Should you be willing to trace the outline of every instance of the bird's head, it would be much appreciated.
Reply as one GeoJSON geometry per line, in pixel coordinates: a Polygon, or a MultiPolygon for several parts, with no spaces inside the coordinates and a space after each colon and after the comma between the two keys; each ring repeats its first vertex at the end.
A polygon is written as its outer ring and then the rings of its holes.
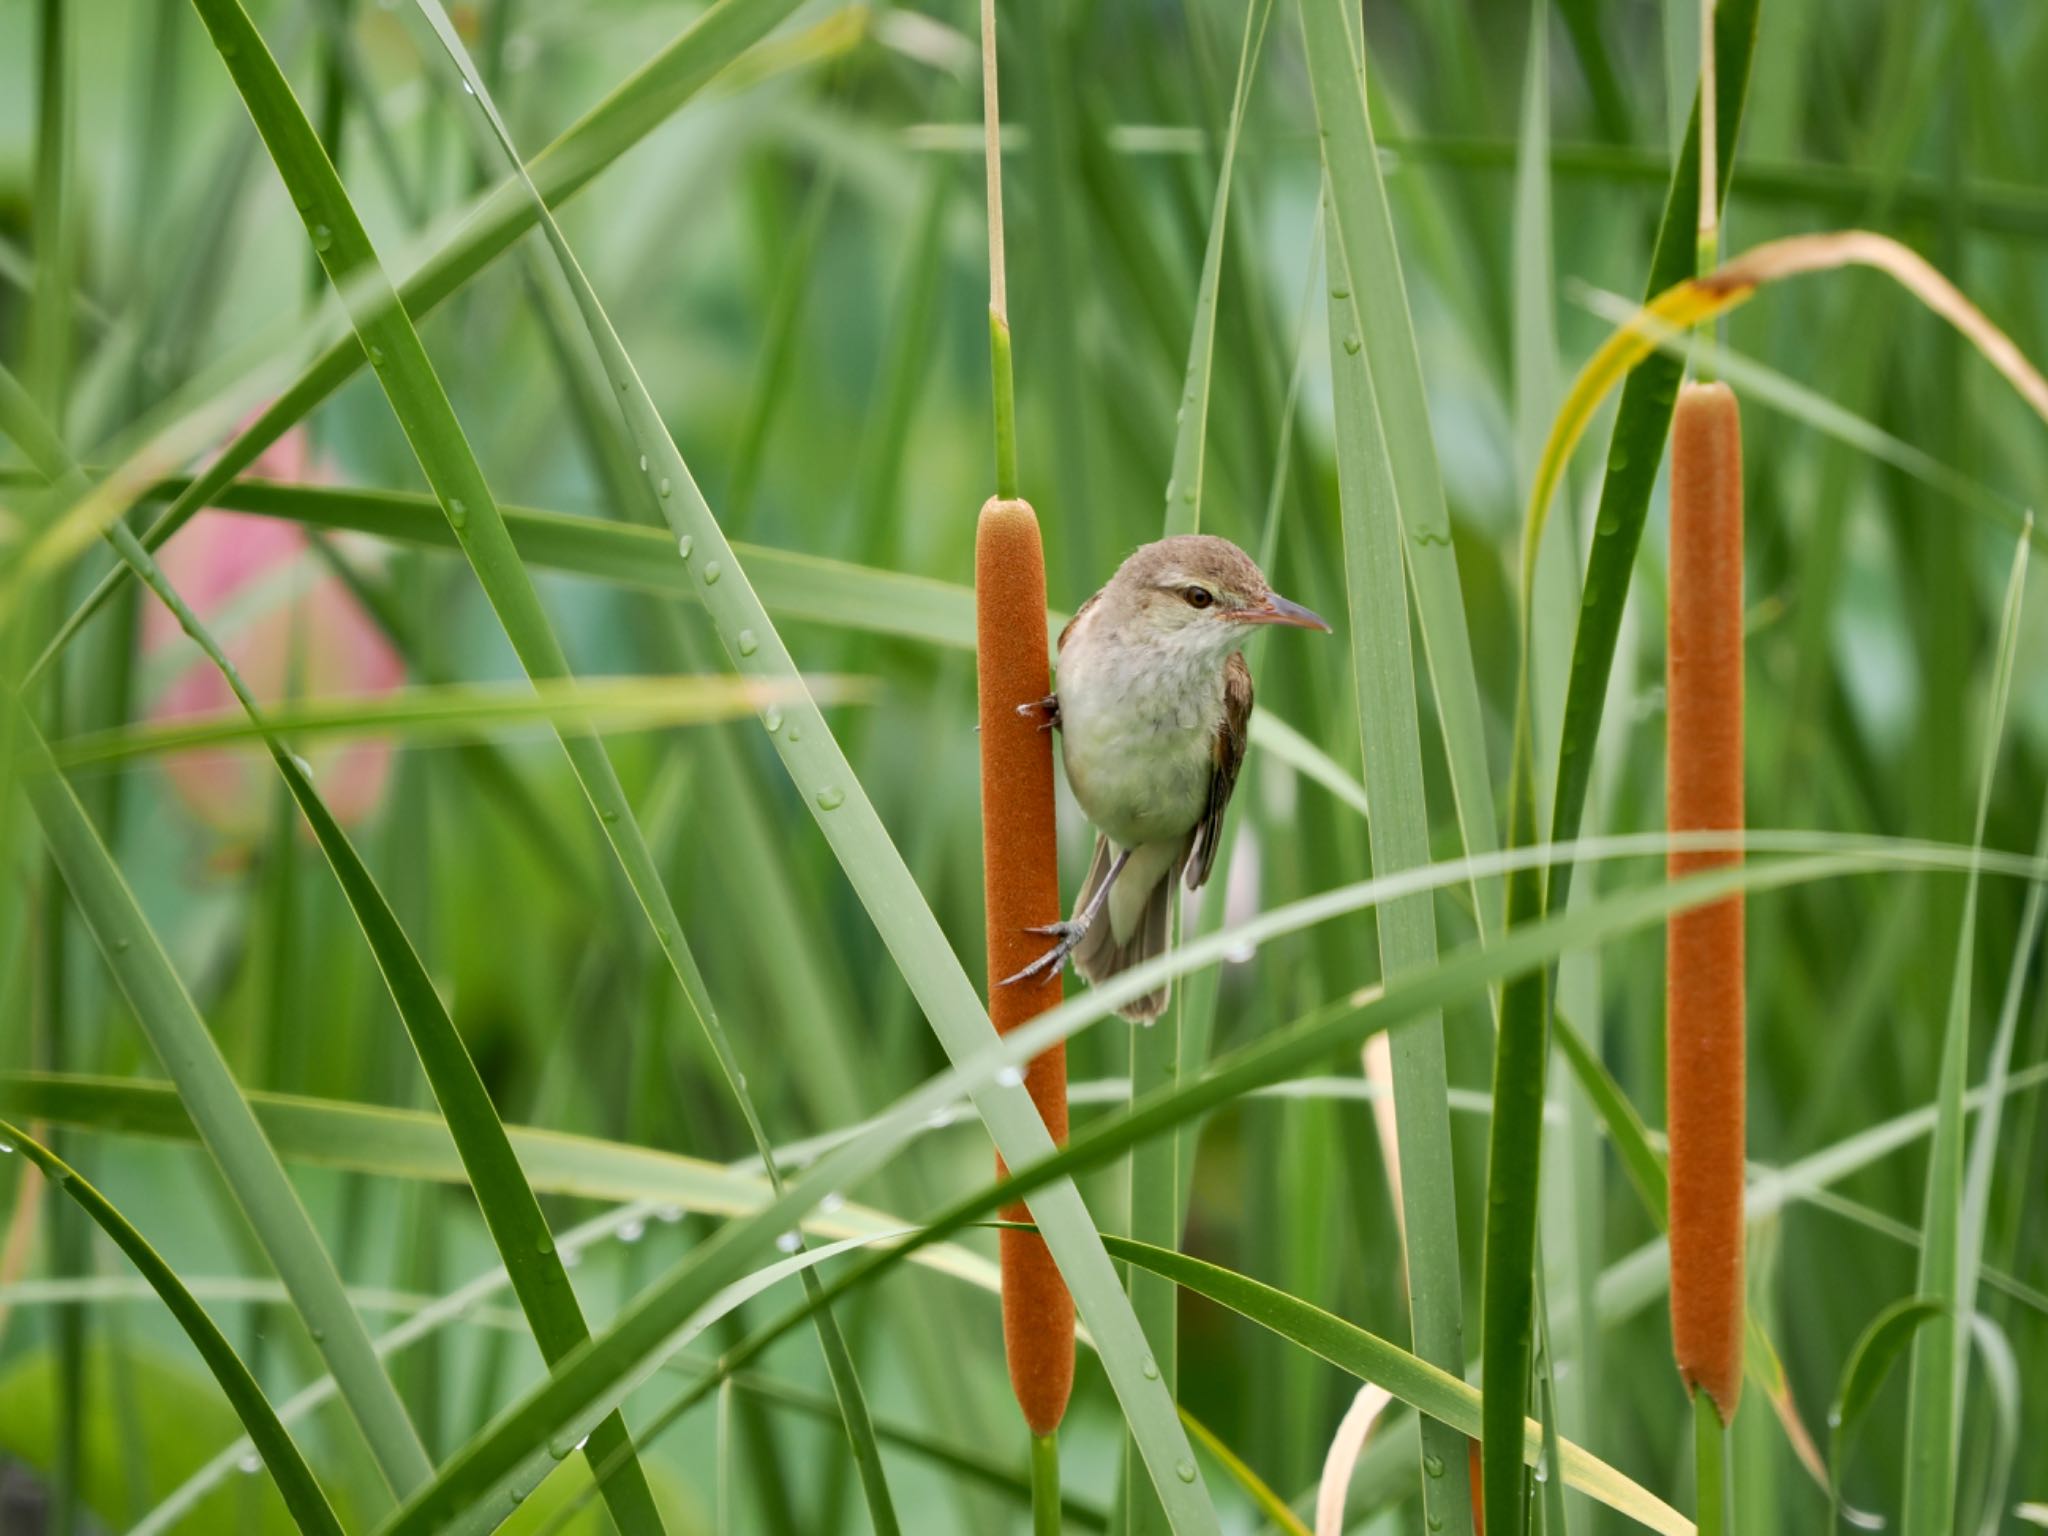
{"type": "Polygon", "coordinates": [[[1226,653],[1242,645],[1249,625],[1275,624],[1327,631],[1331,627],[1312,611],[1274,592],[1256,563],[1231,541],[1213,535],[1180,535],[1142,546],[1121,565],[1104,596],[1120,610],[1126,629],[1135,629],[1153,642],[1179,649],[1226,653]]]}

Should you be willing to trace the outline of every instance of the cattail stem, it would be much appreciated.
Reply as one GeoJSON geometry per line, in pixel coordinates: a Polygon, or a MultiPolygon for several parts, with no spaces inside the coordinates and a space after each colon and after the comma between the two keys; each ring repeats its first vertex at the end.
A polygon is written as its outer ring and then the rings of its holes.
{"type": "Polygon", "coordinates": [[[1703,1390],[1693,1394],[1695,1456],[1696,1524],[1697,1536],[1726,1536],[1732,1527],[1732,1464],[1728,1443],[1729,1431],[1714,1400],[1703,1390]]]}
{"type": "MultiPolygon", "coordinates": [[[[996,498],[981,509],[976,544],[977,652],[990,1016],[999,1031],[1008,1032],[1060,1002],[1063,991],[1058,973],[1008,986],[995,984],[1035,960],[1045,941],[1027,930],[1059,920],[1060,908],[1051,734],[1033,713],[1018,712],[1046,696],[1049,686],[1044,565],[1036,515],[1025,501],[996,498]]],[[[1034,1436],[1050,1437],[1064,1415],[1074,1369],[1073,1301],[1042,1238],[1035,1231],[1006,1229],[999,1235],[1005,1341],[1013,1389],[1034,1436]]],[[[1025,1081],[1055,1143],[1067,1135],[1065,1047],[1056,1045],[1030,1063],[1025,1081]]],[[[1022,1204],[1004,1208],[1005,1220],[1030,1221],[1022,1204]]]]}
{"type": "MultiPolygon", "coordinates": [[[[1719,265],[1719,224],[1716,57],[1714,33],[1715,0],[1699,0],[1700,22],[1700,65],[1699,88],[1700,138],[1700,170],[1695,273],[1709,273],[1719,265]]],[[[1697,362],[1698,376],[1703,380],[1711,378],[1711,364],[1704,356],[1697,362]]],[[[1704,320],[1698,334],[1704,339],[1711,337],[1712,320],[1704,320]]]]}
{"type": "Polygon", "coordinates": [[[997,498],[1014,500],[1019,495],[1015,417],[1014,389],[1010,333],[1006,317],[991,306],[990,315],[991,357],[997,498]]]}
{"type": "Polygon", "coordinates": [[[1033,1522],[1033,1536],[1061,1536],[1060,1462],[1056,1435],[1033,1436],[1031,1459],[1031,1479],[1033,1522]]]}
{"type": "MultiPolygon", "coordinates": [[[[1741,1384],[1743,1331],[1744,1041],[1744,905],[1738,894],[1671,918],[1667,931],[1667,1074],[1672,1322],[1675,1358],[1686,1387],[1704,1392],[1723,1425],[1733,1417],[1741,1384]]],[[[1683,387],[1673,421],[1671,558],[1667,674],[1668,720],[1667,821],[1670,832],[1739,831],[1743,826],[1743,649],[1741,440],[1737,401],[1725,383],[1683,387]]],[[[1740,860],[1739,851],[1673,851],[1667,861],[1671,879],[1740,860]]]]}

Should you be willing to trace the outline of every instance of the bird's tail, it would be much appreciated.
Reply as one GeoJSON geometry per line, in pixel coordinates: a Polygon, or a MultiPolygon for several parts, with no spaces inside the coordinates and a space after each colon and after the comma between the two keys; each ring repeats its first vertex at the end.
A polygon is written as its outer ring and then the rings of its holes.
{"type": "MultiPolygon", "coordinates": [[[[1142,870],[1135,857],[1122,873],[1110,900],[1074,950],[1072,960],[1077,970],[1093,985],[1164,953],[1169,948],[1173,897],[1186,856],[1184,849],[1162,876],[1156,865],[1142,870]],[[1124,889],[1135,877],[1154,881],[1134,922],[1129,924],[1121,941],[1116,937],[1116,908],[1137,899],[1137,893],[1124,889]]],[[[1075,913],[1083,912],[1109,871],[1116,853],[1107,839],[1099,836],[1091,866],[1076,902],[1075,913]]],[[[1116,1011],[1128,1021],[1148,1023],[1160,1016],[1167,1006],[1171,987],[1164,986],[1125,1003],[1116,1011]]]]}

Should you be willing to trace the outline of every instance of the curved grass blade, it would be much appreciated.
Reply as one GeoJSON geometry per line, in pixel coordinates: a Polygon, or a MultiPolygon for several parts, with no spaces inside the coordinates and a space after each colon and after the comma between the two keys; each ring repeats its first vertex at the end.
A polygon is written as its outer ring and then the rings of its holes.
{"type": "MultiPolygon", "coordinates": [[[[505,1130],[528,1182],[537,1193],[650,1205],[666,1219],[688,1212],[716,1216],[740,1215],[761,1208],[773,1192],[766,1180],[755,1173],[648,1147],[511,1124],[505,1130]]],[[[437,1114],[281,1094],[251,1093],[247,1098],[270,1141],[285,1159],[387,1177],[465,1184],[469,1177],[445,1122],[437,1114]]],[[[0,1073],[0,1111],[104,1133],[187,1141],[198,1139],[191,1117],[170,1085],[127,1079],[33,1073],[0,1073]]],[[[906,1225],[903,1218],[850,1201],[807,1215],[804,1228],[831,1239],[874,1236],[906,1225]]],[[[984,1289],[994,1289],[997,1271],[991,1262],[964,1249],[942,1244],[921,1254],[919,1262],[984,1289]]],[[[777,1163],[789,1163],[778,1148],[777,1163]]]]}
{"type": "MultiPolygon", "coordinates": [[[[971,1056],[994,1037],[987,1015],[814,702],[806,696],[776,719],[771,739],[953,1060],[971,1056]]],[[[703,600],[734,666],[744,674],[801,680],[792,658],[753,591],[572,251],[535,193],[536,214],[576,298],[606,374],[616,381],[626,422],[657,483],[678,551],[702,583],[703,600]]],[[[1143,1374],[1144,1340],[1077,1192],[1069,1186],[1048,1191],[1035,1211],[1143,1451],[1144,1461],[1176,1530],[1213,1531],[1216,1517],[1197,1476],[1191,1485],[1177,1470],[1192,1459],[1158,1374],[1143,1374]]],[[[987,1083],[975,1103],[1006,1161],[1027,1162],[1051,1145],[1036,1107],[1022,1085],[987,1083]]],[[[651,1318],[689,1292],[681,1282],[667,1298],[652,1298],[651,1318]]],[[[454,41],[437,7],[425,9],[446,44],[454,41]]],[[[849,1417],[865,1407],[842,1391],[849,1417]]],[[[755,1137],[765,1158],[766,1138],[755,1137]]]]}
{"type": "Polygon", "coordinates": [[[37,728],[15,701],[9,700],[25,790],[42,828],[45,840],[119,987],[174,1083],[199,1132],[333,1373],[390,1486],[401,1495],[427,1480],[432,1469],[389,1379],[383,1373],[319,1236],[164,950],[71,788],[61,777],[37,728]]]}
{"type": "MultiPolygon", "coordinates": [[[[1458,1432],[1460,1441],[1478,1436],[1481,1393],[1462,1380],[1372,1334],[1290,1294],[1243,1275],[1187,1255],[1116,1237],[1106,1239],[1114,1255],[1122,1261],[1172,1277],[1181,1288],[1201,1294],[1366,1381],[1378,1384],[1425,1416],[1458,1432]]],[[[1692,1536],[1692,1523],[1621,1473],[1569,1440],[1560,1440],[1560,1470],[1565,1483],[1649,1529],[1673,1536],[1692,1536]]],[[[1543,1428],[1533,1419],[1524,1419],[1521,1454],[1526,1465],[1536,1467],[1544,1456],[1543,1428]]]]}
{"type": "Polygon", "coordinates": [[[1831,1428],[1830,1443],[1831,1503],[1838,1511],[1847,1461],[1868,1411],[1899,1356],[1904,1353],[1921,1327],[1941,1317],[1947,1309],[1939,1300],[1912,1296],[1891,1304],[1867,1325],[1848,1356],[1828,1417],[1831,1428]]]}
{"type": "MultiPolygon", "coordinates": [[[[345,740],[367,736],[394,736],[411,743],[466,739],[479,731],[540,724],[581,731],[632,731],[729,721],[769,708],[785,695],[773,685],[724,677],[594,678],[522,686],[450,685],[403,689],[382,695],[289,701],[256,717],[242,710],[176,717],[153,724],[68,736],[51,745],[59,765],[71,768],[268,740],[288,734],[295,739],[345,740]]],[[[816,696],[840,702],[860,693],[828,678],[813,677],[808,682],[816,696]]]]}
{"type": "MultiPolygon", "coordinates": [[[[1738,387],[1744,399],[1772,407],[1807,426],[1911,476],[2011,534],[2027,531],[2027,508],[1975,478],[1876,425],[1873,421],[1793,378],[1698,331],[1681,332],[1647,319],[1642,322],[1657,349],[1677,358],[1690,353],[1705,371],[1738,387]]],[[[1586,308],[1612,325],[1626,325],[1639,316],[1636,306],[1618,296],[1587,288],[1580,296],[1586,308]]],[[[2031,534],[2037,550],[2048,550],[2048,530],[2033,528],[2031,534]]]]}
{"type": "Polygon", "coordinates": [[[1986,1480],[1983,1506],[1974,1536],[1995,1536],[2000,1522],[2000,1512],[2017,1455],[2022,1414],[2021,1370],[2007,1334],[1991,1318],[1980,1312],[1970,1314],[1972,1340],[1983,1361],[1993,1407],[1993,1445],[1986,1480]]]}
{"type": "Polygon", "coordinates": [[[290,1439],[257,1382],[212,1319],[156,1251],[104,1196],[58,1157],[12,1124],[0,1119],[0,1138],[6,1150],[19,1151],[38,1166],[50,1181],[84,1210],[145,1278],[197,1350],[239,1417],[300,1531],[309,1536],[342,1536],[343,1528],[296,1444],[290,1439]]]}
{"type": "MultiPolygon", "coordinates": [[[[1967,1380],[1966,1329],[1972,1311],[1984,1229],[1965,1230],[1966,1160],[1963,1097],[1967,1086],[1979,881],[1973,876],[1966,885],[1940,1059],[1937,1120],[1930,1152],[1921,1223],[1922,1243],[1915,1290],[1944,1309],[1942,1318],[1930,1331],[1914,1334],[1909,1371],[1909,1408],[1904,1474],[1903,1529],[1907,1536],[1936,1536],[1954,1529],[1963,1396],[1967,1380]]],[[[1983,844],[2017,656],[2029,545],[2023,537],[2017,546],[2005,596],[1999,644],[1981,745],[1974,842],[1983,844]]],[[[1983,1124],[1996,1134],[1996,1116],[1989,1111],[1983,1124]]]]}
{"type": "MultiPolygon", "coordinates": [[[[563,202],[665,121],[797,8],[800,0],[718,0],[671,43],[535,156],[529,170],[550,206],[563,202]]],[[[156,549],[292,426],[344,383],[369,357],[360,339],[351,335],[334,342],[262,411],[143,535],[146,548],[156,549]]],[[[399,297],[408,315],[424,316],[506,250],[533,225],[534,214],[522,190],[508,183],[496,188],[458,232],[403,283],[399,297]]],[[[116,570],[100,583],[63,624],[29,675],[34,677],[126,576],[116,570]]]]}

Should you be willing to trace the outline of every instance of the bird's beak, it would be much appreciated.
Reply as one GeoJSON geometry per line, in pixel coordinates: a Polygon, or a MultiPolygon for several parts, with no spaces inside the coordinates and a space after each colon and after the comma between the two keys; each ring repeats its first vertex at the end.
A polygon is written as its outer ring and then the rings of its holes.
{"type": "Polygon", "coordinates": [[[1274,624],[1330,632],[1331,626],[1313,611],[1276,593],[1269,593],[1264,601],[1257,606],[1234,611],[1228,616],[1238,622],[1249,624],[1274,624]]]}

